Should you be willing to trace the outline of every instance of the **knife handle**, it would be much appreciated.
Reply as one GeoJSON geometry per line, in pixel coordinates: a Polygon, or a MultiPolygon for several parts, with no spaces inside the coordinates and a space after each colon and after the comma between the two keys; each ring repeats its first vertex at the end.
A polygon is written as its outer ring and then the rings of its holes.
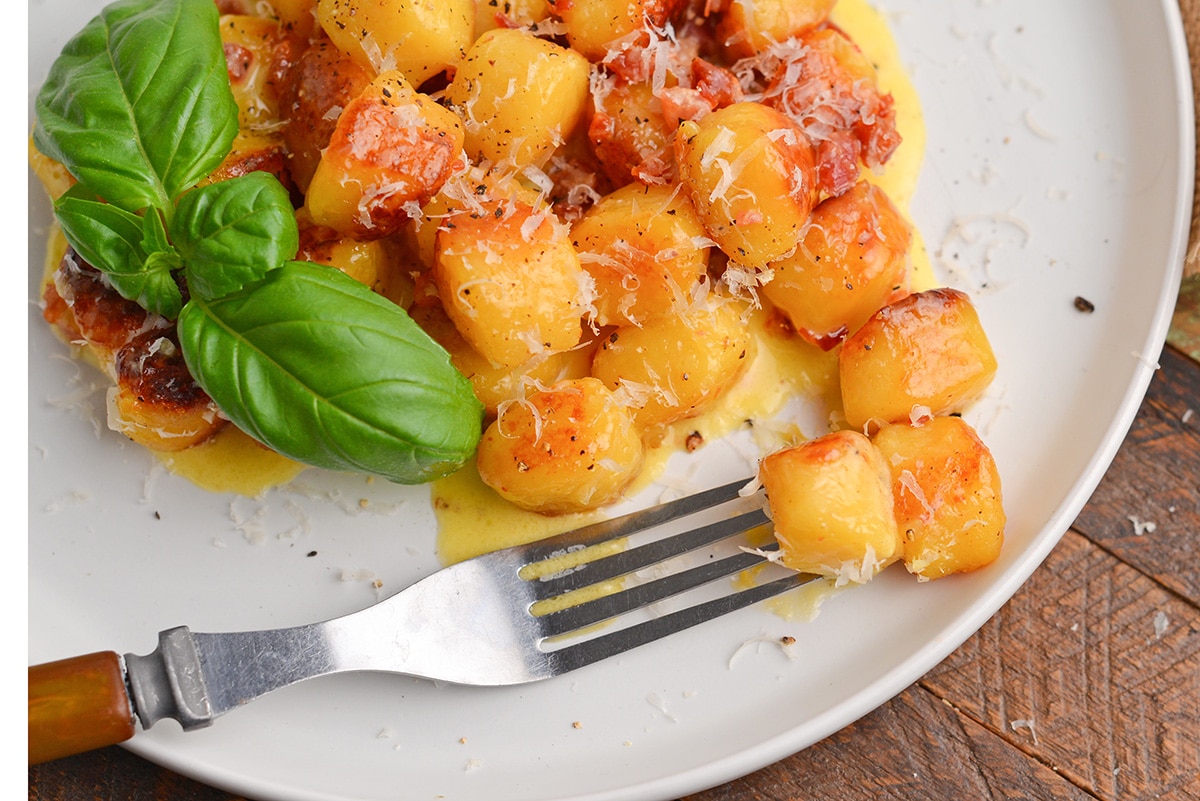
{"type": "Polygon", "coordinates": [[[135,729],[133,710],[125,683],[124,668],[117,653],[109,651],[95,653],[29,667],[28,683],[29,701],[28,724],[29,765],[35,764],[122,742],[133,736],[135,729]]]}

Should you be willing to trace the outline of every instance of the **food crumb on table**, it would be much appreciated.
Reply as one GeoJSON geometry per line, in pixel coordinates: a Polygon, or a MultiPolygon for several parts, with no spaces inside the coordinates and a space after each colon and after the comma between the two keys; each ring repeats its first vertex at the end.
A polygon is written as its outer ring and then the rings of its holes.
{"type": "Polygon", "coordinates": [[[1155,639],[1161,639],[1166,632],[1169,626],[1169,620],[1166,614],[1160,610],[1155,613],[1154,620],[1154,625],[1155,639]]]}
{"type": "Polygon", "coordinates": [[[1143,520],[1134,515],[1130,515],[1126,518],[1132,523],[1134,535],[1139,537],[1149,533],[1151,534],[1155,532],[1157,528],[1157,524],[1153,521],[1143,520]]]}
{"type": "Polygon", "coordinates": [[[1038,740],[1033,719],[1015,719],[1010,721],[1010,729],[1015,732],[1021,729],[1028,730],[1034,744],[1038,744],[1038,740]]]}

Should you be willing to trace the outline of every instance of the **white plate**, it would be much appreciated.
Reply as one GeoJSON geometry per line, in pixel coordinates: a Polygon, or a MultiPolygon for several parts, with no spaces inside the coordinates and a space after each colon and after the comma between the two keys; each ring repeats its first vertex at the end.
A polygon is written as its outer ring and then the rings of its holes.
{"type": "MultiPolygon", "coordinates": [[[[808,746],[883,703],[941,660],[1001,606],[1044,558],[1084,503],[1117,449],[1152,375],[1177,288],[1191,202],[1193,147],[1191,93],[1179,13],[1174,1],[1078,0],[953,3],[882,0],[923,101],[929,130],[927,160],[913,212],[932,249],[960,262],[963,274],[938,277],[974,291],[1002,366],[990,395],[970,416],[993,448],[1003,474],[1010,526],[1001,562],[976,574],[921,586],[896,569],[865,588],[838,595],[810,625],[752,609],[608,662],[541,685],[499,690],[463,689],[387,675],[336,676],[283,690],[186,736],[169,720],[134,738],[130,748],[154,761],[236,793],[270,799],[666,799],[731,779],[808,746]],[[802,658],[790,661],[777,647],[738,647],[755,637],[797,635],[802,658]],[[1097,311],[1085,316],[1072,306],[1077,294],[1094,302],[1097,311]]],[[[392,591],[437,567],[425,494],[348,477],[315,476],[307,483],[338,493],[335,503],[296,493],[274,496],[265,517],[251,519],[260,504],[202,493],[152,467],[152,459],[79,414],[73,395],[99,410],[90,372],[73,364],[30,309],[30,661],[37,662],[98,649],[148,653],[160,629],[182,624],[207,631],[297,624],[362,607],[376,598],[367,581],[340,581],[343,569],[372,571],[392,591]],[[264,535],[259,544],[249,542],[234,520],[264,535]]],[[[67,36],[102,4],[96,0],[36,0],[31,5],[31,80],[36,86],[67,36]]],[[[46,204],[30,180],[35,229],[46,222],[46,204]]],[[[34,235],[30,287],[33,294],[40,244],[34,235]]],[[[725,475],[710,455],[706,479],[725,475]]]]}

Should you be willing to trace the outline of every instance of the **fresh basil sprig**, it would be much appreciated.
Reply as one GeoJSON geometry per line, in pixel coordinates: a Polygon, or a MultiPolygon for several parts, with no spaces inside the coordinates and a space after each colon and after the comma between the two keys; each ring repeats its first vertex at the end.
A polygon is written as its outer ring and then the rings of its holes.
{"type": "Polygon", "coordinates": [[[330,468],[425,480],[441,477],[460,467],[465,454],[473,453],[480,431],[480,413],[469,383],[450,365],[447,353],[394,304],[339,271],[306,262],[290,262],[250,287],[215,300],[194,299],[185,306],[177,324],[188,367],[225,413],[240,429],[304,462],[330,468]]]}
{"type": "Polygon", "coordinates": [[[168,243],[166,253],[163,248],[164,233],[160,214],[153,209],[143,216],[95,199],[81,182],[68,190],[55,204],[55,212],[66,238],[85,260],[105,272],[112,284],[122,296],[138,303],[149,311],[171,318],[178,314],[182,305],[182,294],[171,271],[181,266],[181,260],[168,243]]]}
{"type": "Polygon", "coordinates": [[[36,100],[35,144],[42,153],[63,163],[79,183],[55,202],[55,211],[68,242],[89,262],[102,271],[121,295],[177,322],[182,351],[193,376],[236,426],[283,454],[315,466],[371,472],[405,484],[427,481],[455,471],[472,455],[481,432],[482,408],[466,379],[451,365],[448,355],[397,306],[332,268],[293,261],[300,239],[288,193],[271,174],[257,172],[195,188],[226,158],[238,130],[237,109],[228,78],[213,0],[119,0],[106,8],[66,45],[36,100]],[[180,275],[190,298],[185,305],[180,275]]]}
{"type": "Polygon", "coordinates": [[[35,144],[41,153],[64,164],[70,173],[106,201],[134,213],[149,207],[167,210],[179,195],[213,171],[228,153],[238,131],[237,106],[230,89],[216,6],[209,0],[123,0],[109,5],[63,48],[36,100],[35,144]]]}

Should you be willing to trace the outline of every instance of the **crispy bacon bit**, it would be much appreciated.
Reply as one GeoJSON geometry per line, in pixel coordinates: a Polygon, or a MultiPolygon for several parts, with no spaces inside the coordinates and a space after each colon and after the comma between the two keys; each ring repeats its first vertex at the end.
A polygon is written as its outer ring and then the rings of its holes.
{"type": "Polygon", "coordinates": [[[873,67],[853,42],[833,26],[826,26],[796,39],[775,45],[764,52],[735,64],[734,71],[743,77],[743,84],[754,83],[754,73],[761,74],[766,83],[761,102],[779,109],[798,122],[818,147],[818,171],[821,190],[831,196],[839,195],[854,185],[861,164],[873,169],[885,164],[901,141],[896,126],[893,96],[879,92],[873,67]]]}
{"type": "Polygon", "coordinates": [[[227,70],[231,83],[241,83],[249,72],[254,60],[254,54],[249,49],[235,43],[225,42],[224,47],[224,52],[227,70]]]}
{"type": "Polygon", "coordinates": [[[691,71],[693,86],[715,109],[724,107],[741,101],[745,95],[735,74],[728,69],[713,64],[701,58],[694,58],[691,64],[691,71]]]}
{"type": "Polygon", "coordinates": [[[696,89],[678,86],[664,88],[660,94],[659,98],[661,102],[663,116],[670,127],[677,127],[679,123],[686,120],[697,121],[715,109],[715,105],[696,89]]]}
{"type": "Polygon", "coordinates": [[[839,196],[852,188],[858,179],[860,155],[862,151],[860,143],[848,132],[839,132],[829,138],[818,143],[816,156],[819,188],[829,196],[839,196]]]}

